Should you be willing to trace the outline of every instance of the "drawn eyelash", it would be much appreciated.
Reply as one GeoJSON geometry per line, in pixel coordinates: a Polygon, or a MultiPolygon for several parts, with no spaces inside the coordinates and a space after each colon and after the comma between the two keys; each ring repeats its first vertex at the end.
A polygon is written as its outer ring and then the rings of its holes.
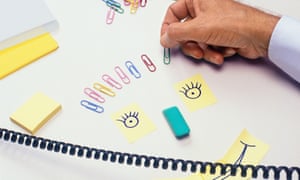
{"type": "Polygon", "coordinates": [[[184,87],[182,87],[183,90],[178,91],[182,93],[188,98],[191,99],[196,99],[200,97],[202,93],[201,90],[201,83],[196,82],[196,83],[191,82],[191,85],[187,84],[186,83],[184,87]]]}
{"type": "Polygon", "coordinates": [[[139,117],[138,119],[139,112],[128,112],[130,113],[126,113],[120,118],[122,119],[117,119],[117,121],[121,121],[127,129],[128,128],[132,128],[136,127],[139,123],[139,117]]]}

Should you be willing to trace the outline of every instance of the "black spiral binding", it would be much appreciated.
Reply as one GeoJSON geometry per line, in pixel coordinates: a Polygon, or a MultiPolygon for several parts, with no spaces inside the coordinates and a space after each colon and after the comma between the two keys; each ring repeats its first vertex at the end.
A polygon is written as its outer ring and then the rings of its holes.
{"type": "Polygon", "coordinates": [[[190,171],[191,172],[198,172],[205,173],[209,169],[210,174],[220,173],[220,175],[228,174],[229,170],[231,176],[239,175],[243,177],[247,177],[247,173],[251,172],[252,178],[257,178],[261,171],[263,179],[271,178],[272,174],[274,179],[278,180],[285,174],[286,179],[292,180],[293,176],[297,176],[299,180],[300,180],[300,167],[272,166],[268,166],[260,165],[256,166],[250,165],[238,165],[217,163],[186,160],[152,156],[135,154],[114,151],[99,149],[52,140],[25,134],[22,133],[0,128],[0,139],[13,143],[17,143],[21,145],[29,146],[43,150],[66,154],[73,156],[84,157],[90,159],[101,160],[110,162],[137,166],[158,168],[176,170],[180,170],[184,172],[190,171]]]}

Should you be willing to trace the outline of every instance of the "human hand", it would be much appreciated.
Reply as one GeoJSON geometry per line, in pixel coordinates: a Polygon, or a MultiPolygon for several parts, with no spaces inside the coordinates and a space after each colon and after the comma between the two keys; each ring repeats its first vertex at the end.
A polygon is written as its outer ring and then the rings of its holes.
{"type": "Polygon", "coordinates": [[[254,8],[232,0],[179,0],[169,6],[161,28],[161,45],[167,48],[171,48],[179,45],[185,54],[194,58],[199,59],[203,58],[206,60],[215,64],[222,64],[224,60],[224,57],[231,56],[236,53],[244,57],[252,59],[260,57],[267,57],[269,41],[275,26],[279,19],[279,17],[269,14],[254,8]]]}

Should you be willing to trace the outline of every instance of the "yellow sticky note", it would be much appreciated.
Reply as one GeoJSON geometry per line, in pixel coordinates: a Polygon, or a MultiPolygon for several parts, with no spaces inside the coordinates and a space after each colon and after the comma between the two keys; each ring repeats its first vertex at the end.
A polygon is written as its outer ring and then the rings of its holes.
{"type": "Polygon", "coordinates": [[[3,50],[0,50],[0,79],[1,79],[8,75],[29,64],[43,56],[57,49],[58,45],[54,39],[53,39],[49,33],[45,33],[47,34],[40,35],[31,39],[11,47],[7,48],[3,50]]]}
{"type": "Polygon", "coordinates": [[[128,106],[115,113],[111,116],[113,121],[115,124],[121,131],[130,143],[131,143],[137,140],[155,130],[156,128],[154,124],[147,116],[141,108],[136,104],[132,104],[128,106]]]}
{"type": "Polygon", "coordinates": [[[61,105],[42,93],[36,93],[36,94],[32,96],[29,100],[13,113],[10,117],[11,120],[20,126],[28,131],[33,134],[44,124],[61,109],[61,105]]]}
{"type": "MultiPolygon", "coordinates": [[[[228,151],[221,160],[217,161],[226,164],[234,164],[239,165],[237,164],[248,165],[258,165],[265,155],[269,149],[269,145],[266,144],[260,140],[251,135],[246,129],[244,129],[233,144],[228,151]]],[[[246,177],[239,176],[240,172],[238,170],[236,176],[230,176],[230,170],[224,175],[219,175],[220,169],[218,166],[216,169],[216,174],[213,175],[209,173],[210,171],[210,166],[207,166],[206,173],[195,173],[185,178],[181,178],[179,179],[186,180],[225,180],[223,179],[230,180],[249,180],[251,176],[251,172],[249,168],[249,170],[246,177]]],[[[173,179],[176,180],[178,179],[173,179]]]]}
{"type": "Polygon", "coordinates": [[[180,97],[184,103],[190,111],[195,111],[204,107],[212,104],[216,102],[216,99],[212,92],[204,80],[201,76],[201,75],[197,74],[192,77],[185,80],[179,82],[175,84],[175,88],[180,97]]]}
{"type": "MultiPolygon", "coordinates": [[[[261,161],[268,151],[270,146],[260,140],[251,135],[246,129],[244,129],[236,140],[222,159],[217,162],[220,162],[225,164],[228,163],[232,164],[253,165],[257,165],[261,161]]],[[[214,175],[205,174],[205,179],[214,179],[219,180],[224,178],[227,177],[226,180],[235,180],[250,179],[251,175],[251,171],[249,170],[246,177],[236,176],[231,176],[230,177],[229,172],[225,175],[222,176],[214,175]]],[[[241,172],[237,172],[238,175],[241,172]]]]}

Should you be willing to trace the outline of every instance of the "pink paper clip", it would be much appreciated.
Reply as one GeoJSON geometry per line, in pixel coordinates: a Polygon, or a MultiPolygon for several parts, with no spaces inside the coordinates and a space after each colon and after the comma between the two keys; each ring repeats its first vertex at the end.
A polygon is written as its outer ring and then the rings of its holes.
{"type": "Polygon", "coordinates": [[[84,93],[90,97],[91,98],[97,101],[97,102],[104,103],[105,101],[105,99],[100,95],[92,89],[90,88],[85,88],[84,91],[84,93]]]}
{"type": "Polygon", "coordinates": [[[114,19],[115,13],[115,11],[111,8],[110,7],[107,13],[106,20],[106,24],[112,24],[114,19]]]}
{"type": "Polygon", "coordinates": [[[146,66],[150,72],[152,72],[156,71],[156,67],[149,57],[145,54],[144,54],[140,56],[142,57],[141,58],[143,62],[146,66]]]}
{"type": "Polygon", "coordinates": [[[145,7],[147,3],[147,0],[140,0],[140,7],[145,7]]]}
{"type": "Polygon", "coordinates": [[[115,80],[110,76],[106,74],[105,73],[102,77],[103,80],[112,87],[117,89],[121,89],[122,87],[122,85],[118,82],[115,80]]]}
{"type": "Polygon", "coordinates": [[[124,84],[129,84],[130,82],[130,80],[123,70],[118,66],[117,65],[114,69],[116,73],[122,81],[124,84]]]}

